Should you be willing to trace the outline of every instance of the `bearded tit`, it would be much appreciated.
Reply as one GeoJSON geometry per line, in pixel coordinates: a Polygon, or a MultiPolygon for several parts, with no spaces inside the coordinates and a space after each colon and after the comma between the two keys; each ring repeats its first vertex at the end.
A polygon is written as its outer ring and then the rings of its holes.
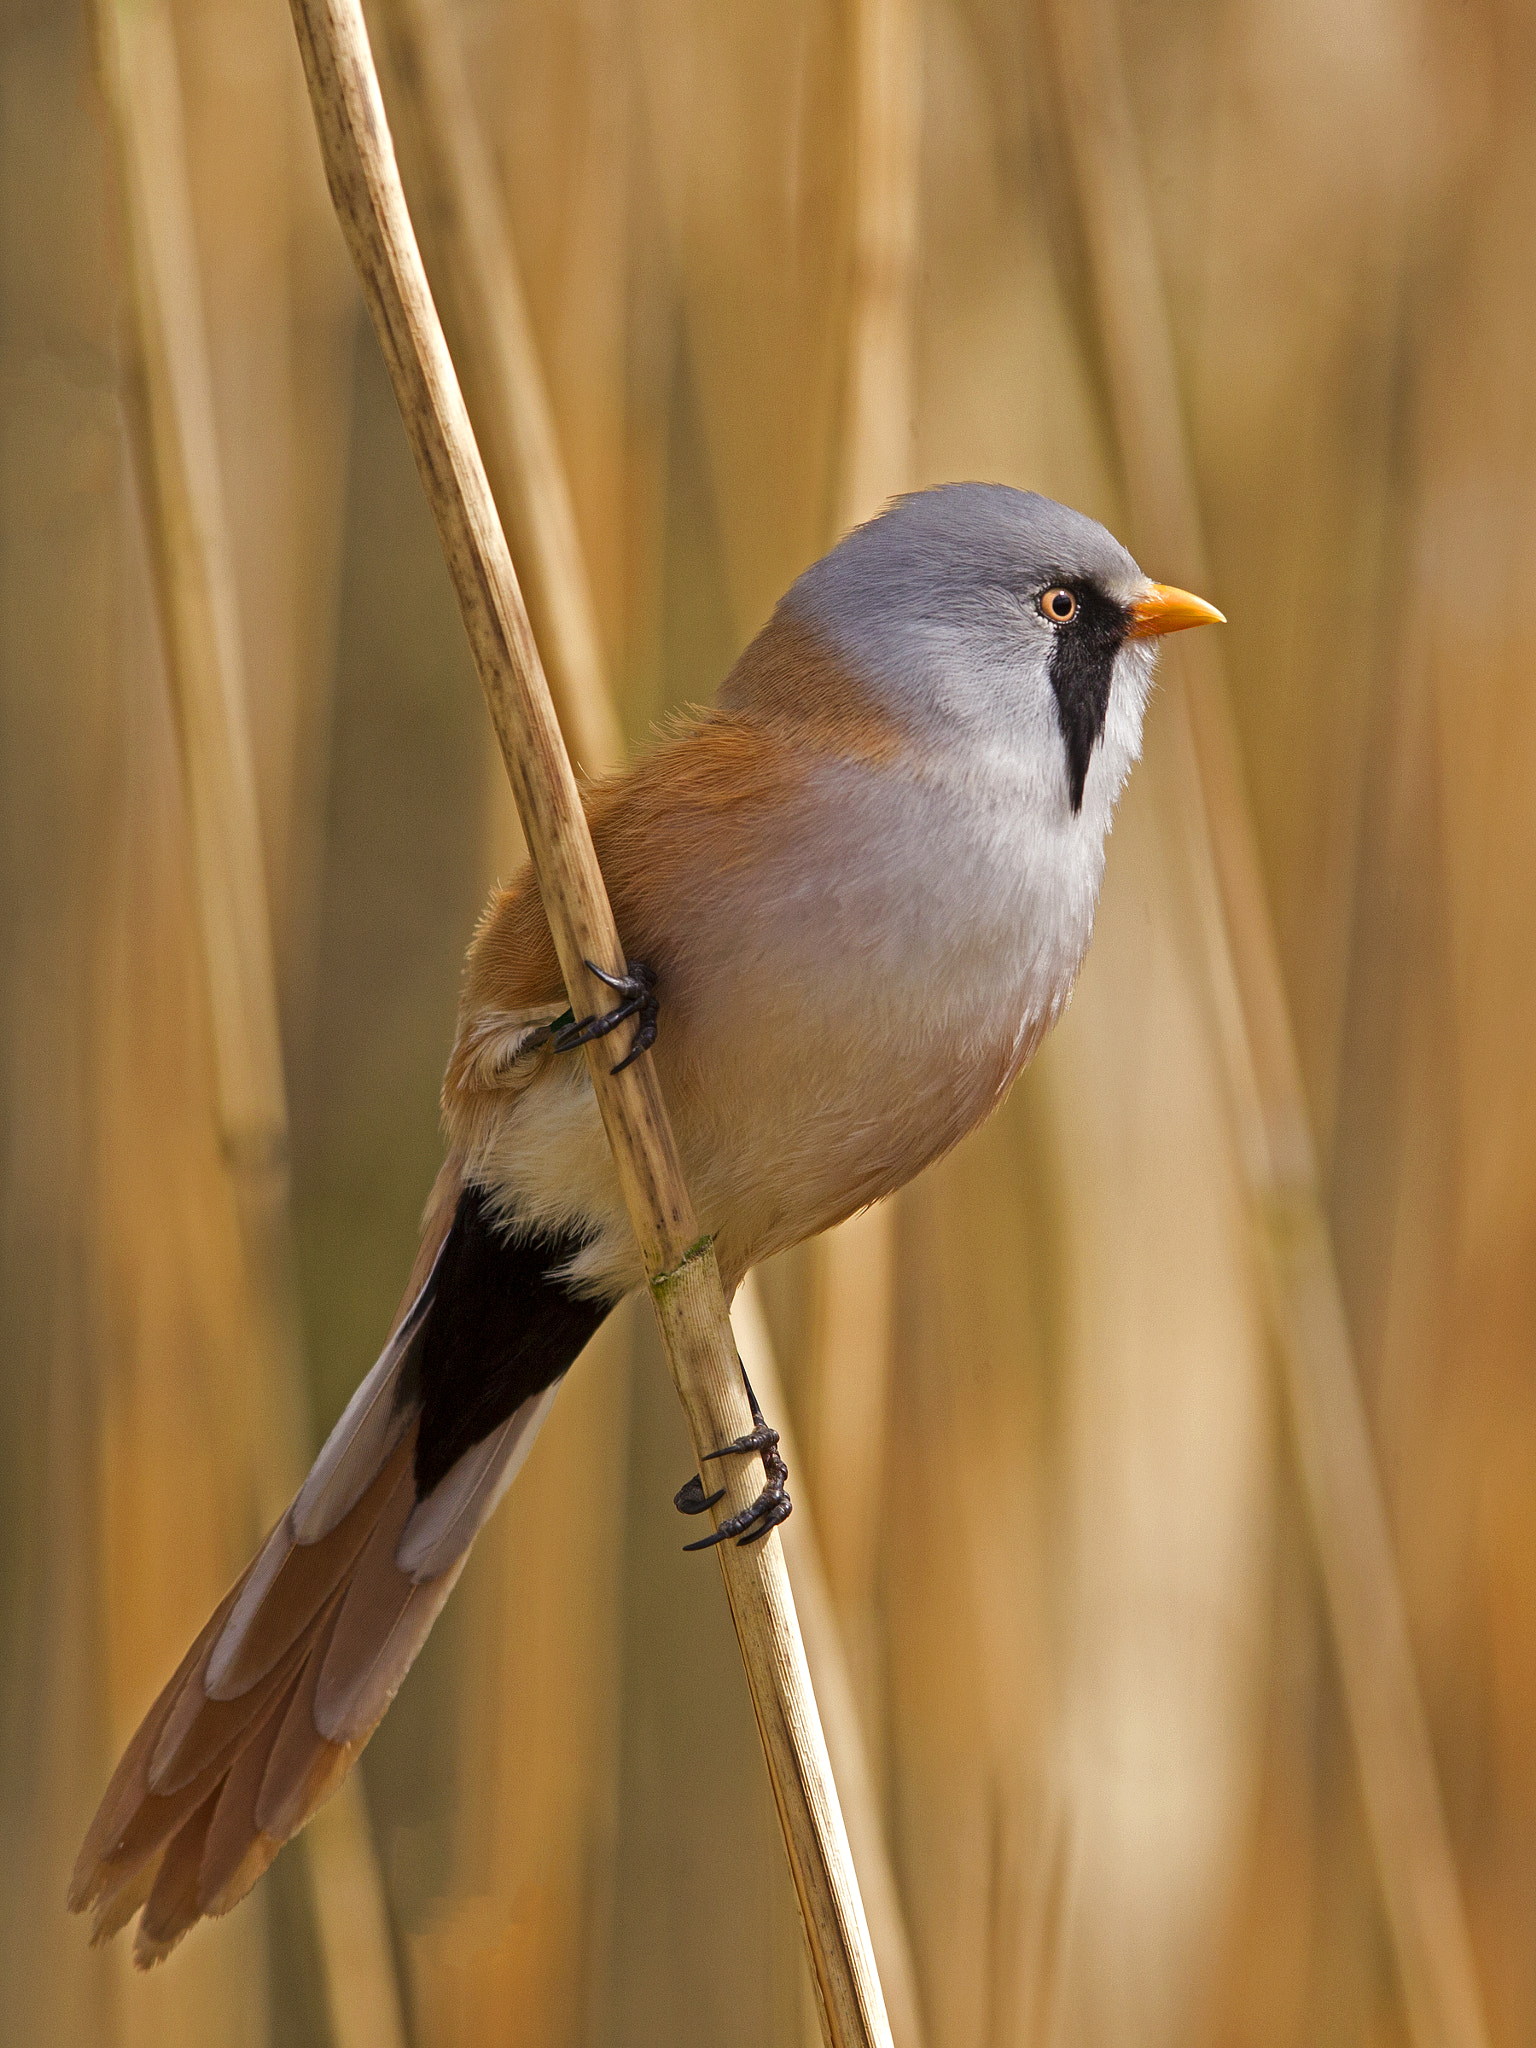
{"type": "MultiPolygon", "coordinates": [[[[726,679],[713,707],[683,721],[637,765],[586,793],[592,834],[630,966],[607,1017],[573,1019],[531,871],[496,892],[475,935],[442,1100],[448,1155],[427,1207],[422,1247],[393,1330],[292,1503],[153,1706],[119,1766],[82,1850],[70,1899],[109,1934],[142,1909],[135,1958],[157,1961],[200,1916],[228,1910],[345,1774],[385,1711],[462,1568],[472,1540],[520,1468],[564,1374],[616,1302],[645,1279],[579,1044],[609,1033],[619,1056],[654,1056],[701,1227],[711,1233],[728,1296],[751,1266],[895,1191],[991,1113],[1064,1008],[1089,941],[1114,808],[1138,752],[1158,635],[1222,618],[1198,597],[1149,581],[1104,527],[1045,498],[997,486],[954,484],[903,498],[802,574],[726,679]]],[[[770,1483],[759,1502],[715,1533],[755,1541],[789,1510],[782,1466],[762,1425],[770,1483]]],[[[677,1498],[692,1513],[713,1503],[696,1479],[677,1498]]]]}

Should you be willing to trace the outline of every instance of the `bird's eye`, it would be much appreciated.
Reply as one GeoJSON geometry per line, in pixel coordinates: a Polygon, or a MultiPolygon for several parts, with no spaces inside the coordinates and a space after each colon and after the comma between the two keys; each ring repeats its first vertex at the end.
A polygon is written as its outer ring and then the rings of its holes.
{"type": "Polygon", "coordinates": [[[1053,625],[1063,625],[1073,620],[1078,608],[1078,600],[1070,590],[1060,587],[1053,587],[1042,594],[1038,601],[1039,610],[1053,625]]]}

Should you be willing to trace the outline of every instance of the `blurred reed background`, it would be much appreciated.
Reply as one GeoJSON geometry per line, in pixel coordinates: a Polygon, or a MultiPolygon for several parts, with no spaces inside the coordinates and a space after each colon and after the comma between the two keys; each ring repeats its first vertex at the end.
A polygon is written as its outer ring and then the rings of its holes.
{"type": "MultiPolygon", "coordinates": [[[[1233,711],[1488,2039],[1536,2038],[1536,24],[1508,0],[376,0],[375,28],[421,233],[580,764],[641,745],[657,717],[708,695],[776,596],[842,526],[903,484],[979,475],[1038,488],[1104,517],[1156,576],[1196,581],[1148,545],[1158,490],[1135,457],[1125,415],[1126,353],[1166,318],[1233,711]],[[1128,91],[1143,245],[1162,292],[1114,322],[1084,165],[1094,121],[1128,91]],[[507,380],[541,371],[549,412],[507,415],[507,380]]],[[[484,890],[520,856],[453,599],[372,336],[360,317],[280,0],[6,0],[0,13],[0,1980],[7,2040],[45,2044],[745,2047],[815,2038],[798,1921],[717,1574],[680,1554],[670,1496],[690,1463],[658,1345],[642,1313],[592,1347],[363,1764],[368,1814],[342,1899],[319,1832],[151,1979],[61,1906],[70,1862],[118,1745],[242,1561],[284,1452],[259,1248],[222,1138],[217,1021],[157,582],[121,163],[100,83],[98,29],[168,22],[237,623],[292,1126],[292,1224],[315,1442],[375,1355],[436,1163],[458,964],[484,890]],[[382,1887],[390,1940],[348,1944],[382,1887]]],[[[762,1300],[817,1536],[912,1993],[899,2048],[1477,2041],[1430,2016],[1384,1901],[1251,1206],[1182,816],[1175,683],[1156,703],[1112,848],[1097,939],[1068,1020],[988,1128],[863,1226],[762,1276],[762,1300]]]]}

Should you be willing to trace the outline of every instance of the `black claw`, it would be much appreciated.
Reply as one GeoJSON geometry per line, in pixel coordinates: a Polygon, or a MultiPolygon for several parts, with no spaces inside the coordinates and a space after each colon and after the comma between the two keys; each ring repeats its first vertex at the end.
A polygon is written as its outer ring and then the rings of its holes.
{"type": "Polygon", "coordinates": [[[625,1069],[643,1053],[654,1045],[657,1035],[657,1022],[654,1014],[655,998],[651,997],[651,1015],[643,1014],[629,1053],[612,1068],[611,1072],[616,1075],[625,1069]]]}
{"type": "Polygon", "coordinates": [[[749,1547],[765,1539],[772,1529],[786,1521],[793,1512],[793,1504],[786,1493],[775,1500],[764,1505],[767,1496],[760,1497],[758,1505],[762,1515],[761,1526],[751,1533],[738,1538],[737,1547],[749,1547]]]}
{"type": "Polygon", "coordinates": [[[643,961],[628,961],[625,975],[613,976],[589,960],[584,963],[597,978],[625,998],[612,1011],[576,1022],[569,1012],[552,1027],[552,1047],[557,1053],[569,1052],[609,1033],[633,1016],[640,1020],[630,1052],[610,1070],[615,1074],[621,1072],[656,1042],[659,1008],[654,971],[643,961]]]}
{"type": "Polygon", "coordinates": [[[725,1489],[721,1488],[712,1494],[705,1494],[701,1476],[695,1474],[674,1496],[674,1507],[680,1512],[687,1515],[695,1515],[705,1512],[724,1497],[725,1489]]]}
{"type": "Polygon", "coordinates": [[[684,1552],[697,1552],[735,1538],[738,1547],[747,1547],[765,1538],[773,1528],[787,1519],[794,1509],[780,1482],[777,1488],[771,1479],[756,1500],[724,1522],[708,1537],[685,1545],[684,1552]]]}
{"type": "Polygon", "coordinates": [[[780,1440],[778,1432],[763,1421],[748,1434],[704,1455],[705,1461],[712,1461],[735,1455],[766,1454],[775,1450],[780,1440]]]}
{"type": "MultiPolygon", "coordinates": [[[[766,1484],[755,1500],[722,1523],[710,1536],[684,1546],[686,1552],[698,1551],[735,1538],[739,1547],[747,1547],[764,1539],[774,1527],[787,1520],[793,1509],[787,1490],[788,1467],[778,1450],[779,1433],[767,1424],[743,1365],[742,1371],[754,1424],[753,1431],[705,1455],[705,1462],[734,1455],[762,1455],[766,1484]]],[[[696,1475],[676,1494],[674,1503],[683,1513],[700,1513],[723,1497],[724,1488],[705,1499],[702,1477],[696,1475]]]]}

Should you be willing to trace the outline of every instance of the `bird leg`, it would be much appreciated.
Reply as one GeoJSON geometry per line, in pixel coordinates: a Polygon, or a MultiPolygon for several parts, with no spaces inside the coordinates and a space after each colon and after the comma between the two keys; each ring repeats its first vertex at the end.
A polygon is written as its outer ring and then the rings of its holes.
{"type": "MultiPolygon", "coordinates": [[[[765,1486],[753,1502],[724,1521],[709,1537],[684,1546],[685,1551],[699,1551],[735,1537],[740,1548],[756,1543],[791,1515],[793,1505],[787,1492],[788,1468],[778,1449],[780,1435],[766,1421],[743,1364],[742,1375],[750,1405],[754,1428],[748,1433],[705,1455],[705,1462],[736,1455],[761,1455],[765,1474],[765,1486]]],[[[695,1474],[676,1494],[673,1505],[682,1513],[692,1515],[707,1511],[723,1498],[725,1488],[706,1495],[702,1476],[695,1474]]]]}
{"type": "Polygon", "coordinates": [[[643,961],[627,961],[625,975],[613,976],[589,960],[584,963],[597,978],[624,998],[609,1012],[577,1022],[569,1010],[551,1025],[553,1050],[560,1053],[572,1051],[611,1032],[632,1016],[640,1019],[630,1051],[610,1070],[616,1076],[653,1045],[657,1035],[659,1008],[654,971],[643,961]]]}

